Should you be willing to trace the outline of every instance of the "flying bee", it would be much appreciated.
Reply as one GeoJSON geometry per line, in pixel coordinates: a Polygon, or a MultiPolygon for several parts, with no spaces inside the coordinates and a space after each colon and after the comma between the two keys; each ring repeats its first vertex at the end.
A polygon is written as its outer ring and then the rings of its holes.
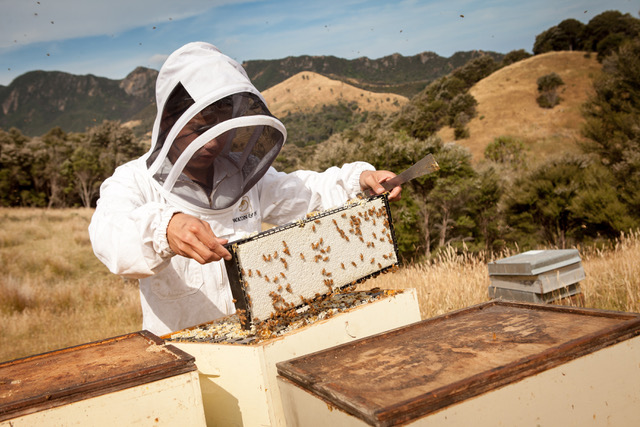
{"type": "Polygon", "coordinates": [[[251,277],[252,277],[252,270],[250,269],[248,269],[248,276],[251,277]]]}
{"type": "Polygon", "coordinates": [[[262,275],[260,271],[261,270],[256,270],[257,275],[260,277],[262,277],[262,275]]]}
{"type": "Polygon", "coordinates": [[[300,257],[304,262],[305,258],[305,257],[303,253],[300,253],[300,257]]]}
{"type": "Polygon", "coordinates": [[[360,257],[361,261],[364,261],[364,258],[362,253],[360,253],[360,257]]]}

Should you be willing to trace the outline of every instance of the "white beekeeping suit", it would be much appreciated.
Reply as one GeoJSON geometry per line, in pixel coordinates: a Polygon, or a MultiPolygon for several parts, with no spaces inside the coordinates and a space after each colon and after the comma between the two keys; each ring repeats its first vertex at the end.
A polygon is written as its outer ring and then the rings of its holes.
{"type": "Polygon", "coordinates": [[[261,230],[261,223],[283,224],[303,217],[306,213],[341,205],[361,190],[360,175],[363,170],[374,170],[369,164],[358,162],[331,168],[324,172],[299,171],[289,174],[278,172],[271,167],[286,139],[286,131],[281,122],[271,115],[262,96],[251,83],[242,67],[211,44],[198,42],[185,45],[169,56],[159,73],[156,86],[157,116],[154,124],[150,151],[142,157],[119,167],[101,186],[100,198],[89,228],[90,235],[95,254],[114,273],[139,280],[144,329],[160,335],[212,320],[235,311],[223,261],[200,264],[193,259],[174,254],[167,241],[167,226],[175,213],[187,213],[207,222],[217,237],[234,240],[261,230]]]}

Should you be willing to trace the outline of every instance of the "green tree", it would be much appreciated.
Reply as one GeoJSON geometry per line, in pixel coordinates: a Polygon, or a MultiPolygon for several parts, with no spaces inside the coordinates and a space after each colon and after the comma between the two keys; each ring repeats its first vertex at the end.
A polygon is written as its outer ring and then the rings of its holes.
{"type": "Polygon", "coordinates": [[[514,50],[507,53],[503,58],[499,66],[502,68],[508,66],[512,64],[531,57],[532,55],[523,49],[514,50]]]}
{"type": "Polygon", "coordinates": [[[474,240],[472,230],[475,226],[467,208],[473,204],[473,188],[476,184],[476,173],[471,164],[471,155],[466,149],[454,144],[446,144],[435,154],[440,167],[433,189],[426,196],[434,228],[437,234],[437,246],[443,247],[457,241],[460,242],[474,240]]]}
{"type": "Polygon", "coordinates": [[[515,167],[521,166],[524,162],[525,158],[524,153],[524,145],[520,139],[508,136],[501,136],[496,138],[486,146],[484,153],[484,158],[493,162],[505,165],[509,165],[515,167]]]}
{"type": "Polygon", "coordinates": [[[614,53],[603,62],[603,74],[594,83],[595,95],[585,104],[583,112],[585,119],[583,133],[587,139],[582,145],[583,151],[597,156],[603,164],[607,166],[616,179],[616,189],[622,199],[637,218],[640,218],[640,128],[638,124],[640,120],[640,38],[624,43],[620,48],[619,53],[614,53]]]}
{"type": "Polygon", "coordinates": [[[613,237],[633,223],[626,209],[610,190],[614,179],[606,169],[586,157],[568,156],[558,159],[554,159],[542,165],[530,173],[523,176],[515,182],[507,199],[507,221],[512,230],[516,231],[510,238],[520,242],[525,241],[529,244],[541,243],[552,244],[562,249],[581,241],[587,236],[596,237],[600,235],[613,237]]]}
{"type": "Polygon", "coordinates": [[[557,92],[557,88],[565,84],[561,78],[557,73],[553,72],[552,73],[539,77],[537,81],[537,84],[539,95],[536,100],[539,105],[543,108],[552,108],[560,103],[561,99],[557,92]]]}
{"type": "Polygon", "coordinates": [[[392,124],[393,129],[397,131],[403,131],[416,138],[426,140],[446,125],[454,125],[457,138],[467,137],[468,133],[465,128],[468,121],[475,116],[476,101],[467,91],[476,83],[489,75],[499,67],[490,56],[486,55],[470,61],[450,74],[431,83],[421,92],[412,98],[409,103],[405,105],[392,124]]]}
{"type": "Polygon", "coordinates": [[[568,19],[563,21],[558,25],[550,28],[537,36],[533,48],[534,55],[536,55],[552,51],[568,51],[579,50],[583,48],[583,35],[586,25],[574,19],[568,19]]]}
{"type": "Polygon", "coordinates": [[[91,207],[98,195],[101,182],[105,179],[106,172],[102,167],[100,163],[100,153],[92,148],[89,144],[84,143],[79,145],[73,152],[69,159],[64,164],[65,173],[70,183],[69,189],[73,190],[79,197],[84,207],[91,207]]]}
{"type": "Polygon", "coordinates": [[[29,145],[31,139],[25,136],[17,128],[12,128],[7,132],[0,130],[0,203],[4,206],[46,206],[46,197],[44,193],[35,191],[33,179],[31,174],[33,162],[33,155],[29,145]]]}
{"type": "Polygon", "coordinates": [[[480,172],[474,186],[472,196],[473,203],[469,205],[470,216],[473,217],[477,227],[478,242],[484,243],[484,251],[497,251],[503,249],[504,245],[504,241],[501,234],[502,216],[499,206],[504,193],[504,185],[497,171],[492,167],[488,167],[480,172]]]}
{"type": "Polygon", "coordinates": [[[124,127],[118,122],[106,120],[101,124],[88,130],[87,136],[89,145],[100,152],[100,163],[107,177],[120,165],[145,153],[145,148],[137,141],[131,129],[124,127]]]}
{"type": "Polygon", "coordinates": [[[605,57],[614,52],[626,41],[636,38],[640,35],[640,21],[629,14],[623,14],[618,11],[606,11],[591,19],[584,29],[582,36],[584,49],[593,52],[597,52],[599,60],[602,61],[605,57]]]}
{"type": "Polygon", "coordinates": [[[47,207],[64,207],[70,204],[66,199],[67,178],[64,173],[63,166],[65,162],[71,154],[78,139],[66,134],[60,127],[55,127],[40,138],[35,138],[30,142],[29,146],[32,152],[33,163],[30,173],[34,183],[34,187],[36,191],[45,193],[47,200],[47,207]]]}
{"type": "Polygon", "coordinates": [[[131,130],[122,126],[117,122],[109,121],[104,121],[101,125],[91,128],[78,144],[64,165],[65,173],[69,181],[68,190],[77,194],[82,203],[86,207],[92,206],[98,194],[100,184],[107,178],[112,175],[116,167],[143,154],[145,149],[135,138],[131,130]]]}

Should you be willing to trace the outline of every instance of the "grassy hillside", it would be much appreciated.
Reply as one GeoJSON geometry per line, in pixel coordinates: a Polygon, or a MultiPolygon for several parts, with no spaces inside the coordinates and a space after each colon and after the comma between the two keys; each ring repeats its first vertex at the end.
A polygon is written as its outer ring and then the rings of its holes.
{"type": "MultiPolygon", "coordinates": [[[[500,136],[511,136],[522,140],[530,152],[528,157],[530,161],[565,152],[574,152],[578,150],[577,141],[581,140],[580,129],[584,121],[581,115],[581,106],[588,98],[592,89],[592,80],[600,71],[601,67],[594,55],[587,57],[584,52],[551,52],[526,59],[503,68],[477,83],[470,91],[478,103],[478,114],[469,124],[470,138],[455,142],[471,150],[475,162],[482,160],[485,147],[496,138],[500,136]],[[557,90],[562,99],[560,104],[552,109],[541,108],[536,101],[538,95],[537,82],[538,78],[554,72],[566,83],[557,90]]],[[[439,131],[439,135],[445,142],[454,140],[452,128],[446,128],[439,131]]]]}
{"type": "Polygon", "coordinates": [[[342,102],[347,104],[353,102],[357,103],[360,111],[394,112],[399,110],[402,105],[409,101],[406,97],[391,93],[376,93],[363,90],[337,80],[333,80],[313,72],[301,72],[279,84],[264,91],[263,94],[272,113],[277,116],[284,116],[289,113],[304,112],[310,112],[324,105],[335,104],[342,102]]]}

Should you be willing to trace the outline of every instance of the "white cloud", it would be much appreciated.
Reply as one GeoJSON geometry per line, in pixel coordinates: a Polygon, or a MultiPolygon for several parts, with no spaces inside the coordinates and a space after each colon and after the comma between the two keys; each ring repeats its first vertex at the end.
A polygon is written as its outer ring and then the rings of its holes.
{"type": "Polygon", "coordinates": [[[7,48],[17,43],[22,45],[46,41],[55,41],[81,37],[118,34],[127,30],[173,20],[178,20],[197,15],[206,10],[228,4],[241,2],[234,0],[188,0],[172,1],[150,0],[117,0],[101,1],[79,0],[1,0],[0,5],[2,12],[0,19],[0,48],[7,48]]]}

